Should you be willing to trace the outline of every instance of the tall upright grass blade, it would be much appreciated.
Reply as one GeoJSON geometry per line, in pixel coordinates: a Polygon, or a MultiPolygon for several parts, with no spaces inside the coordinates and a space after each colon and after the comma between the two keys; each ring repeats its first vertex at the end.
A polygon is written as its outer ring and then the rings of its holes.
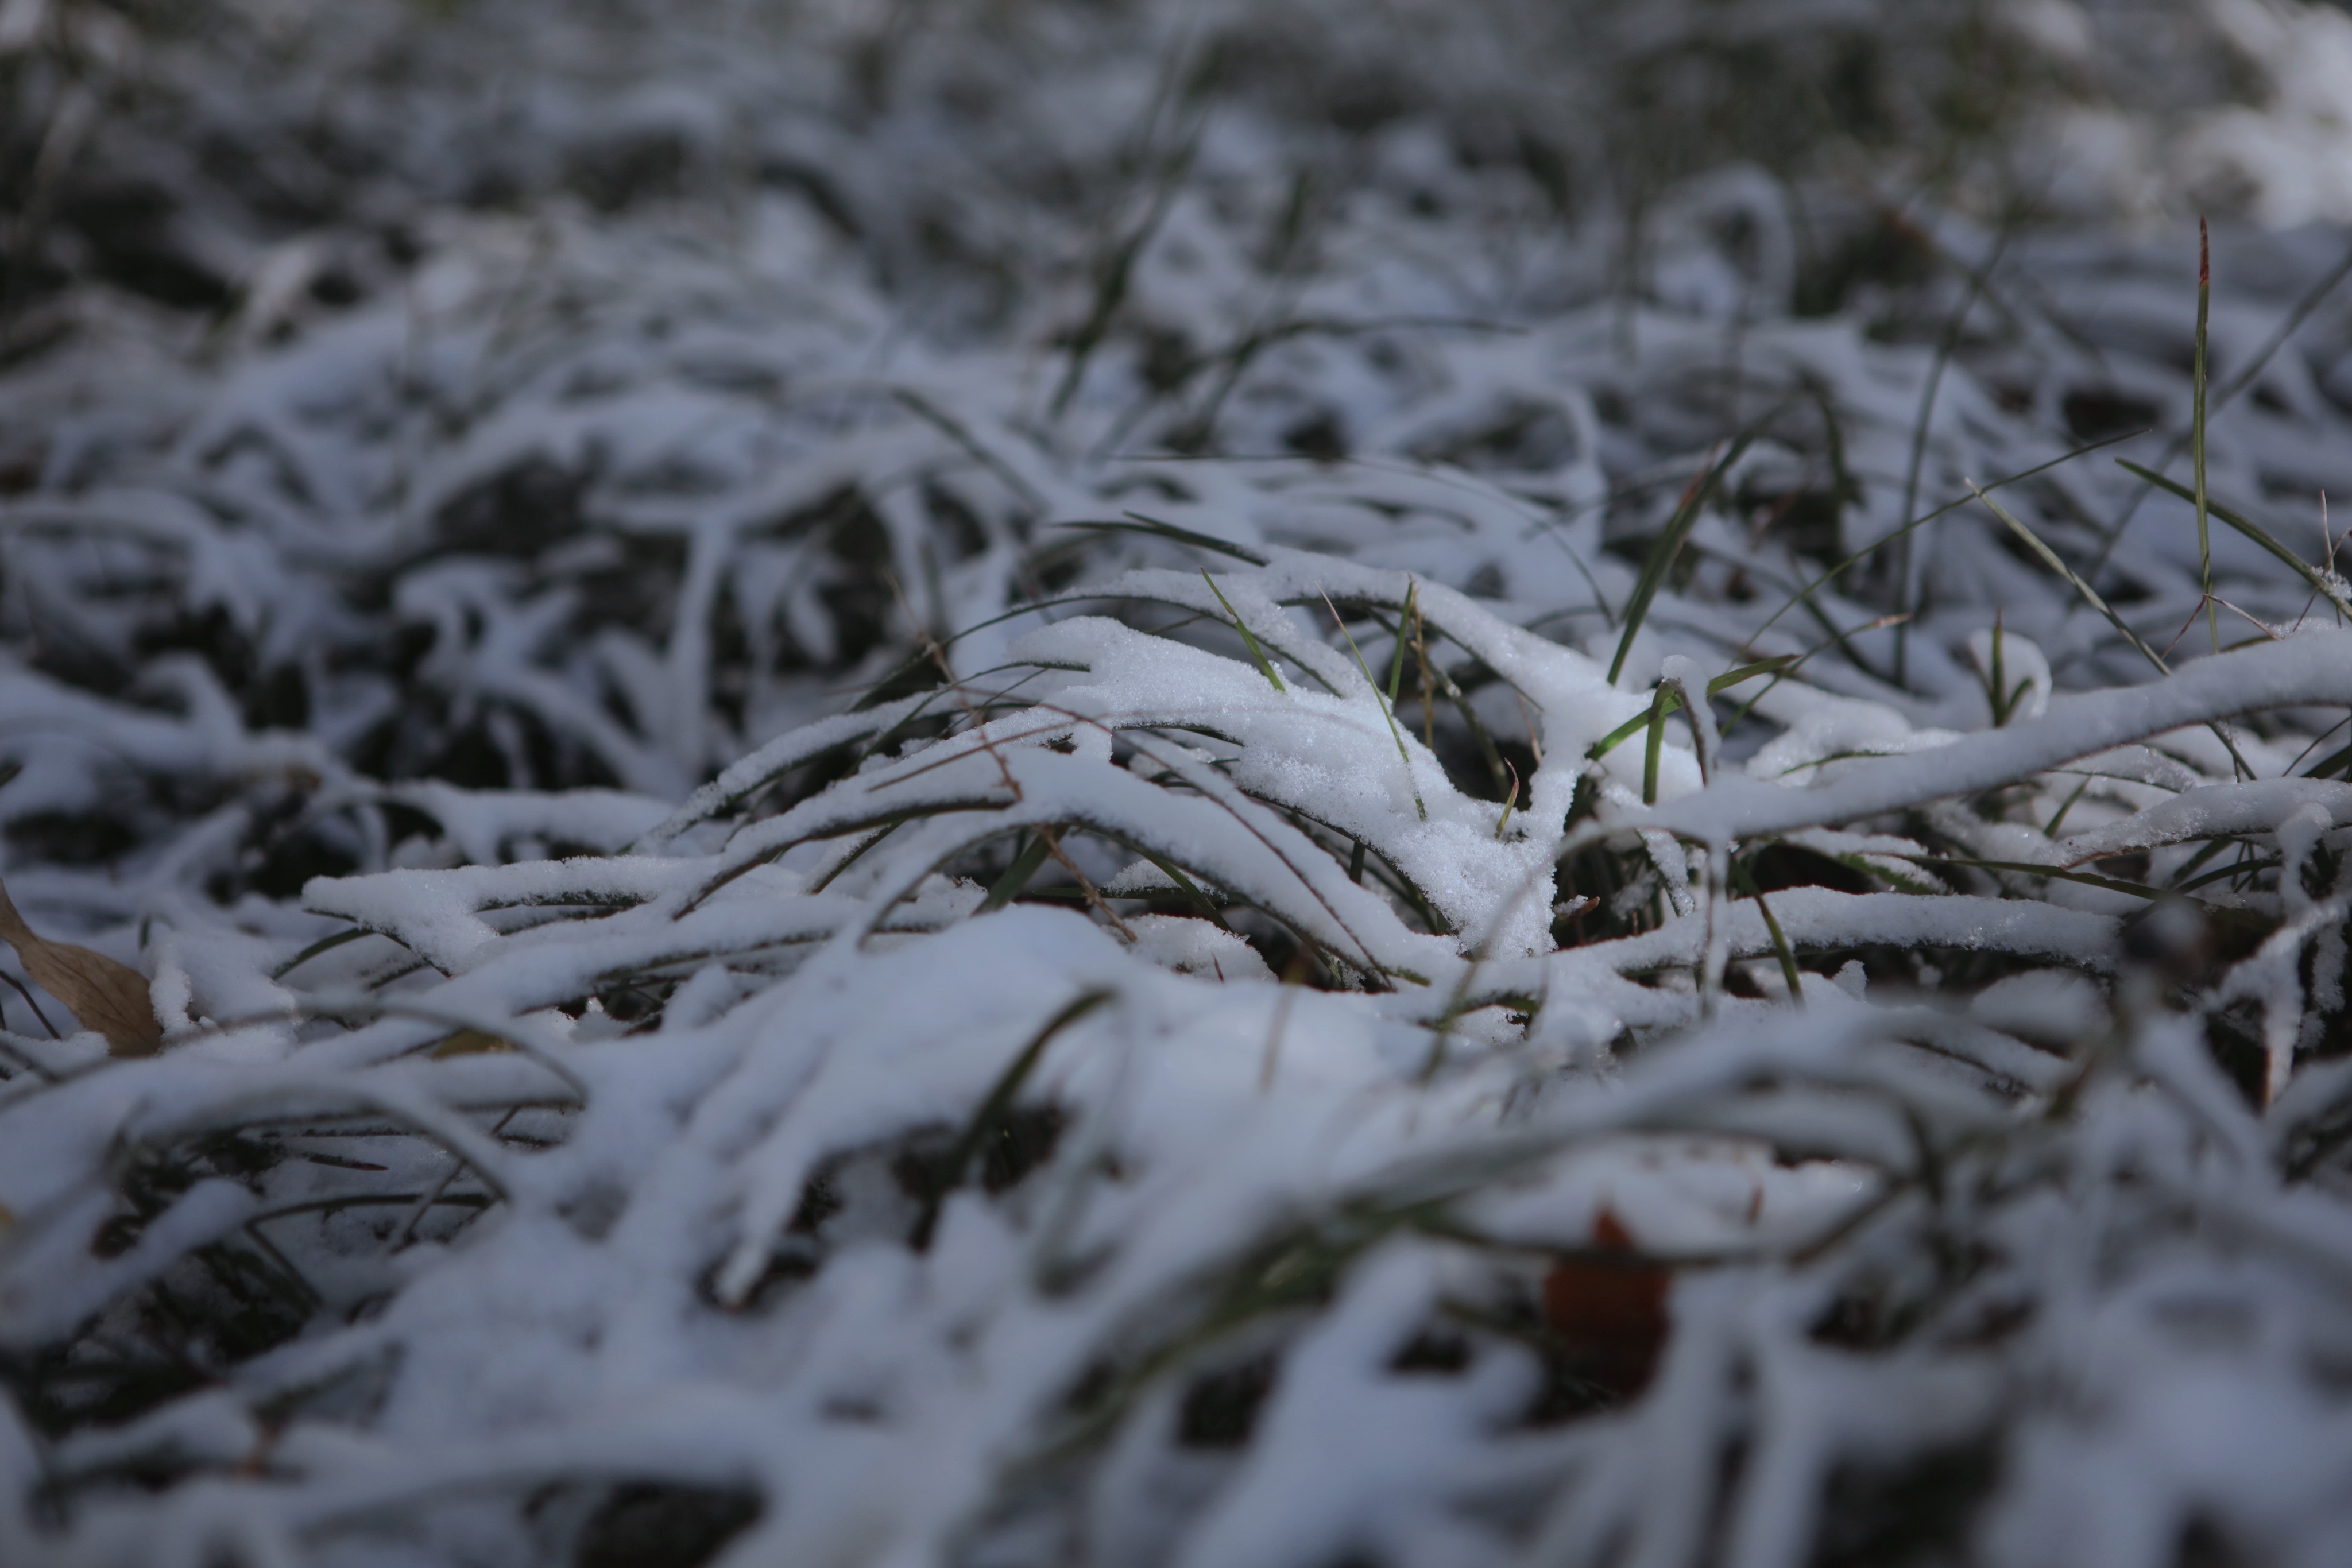
{"type": "Polygon", "coordinates": [[[1679,704],[1672,700],[1672,688],[1662,681],[1655,689],[1652,706],[1647,716],[1647,737],[1645,747],[1642,799],[1645,805],[1656,803],[1665,718],[1679,704]]]}
{"type": "Polygon", "coordinates": [[[1753,442],[1758,427],[1751,425],[1736,438],[1727,455],[1695,476],[1677,507],[1648,555],[1626,608],[1622,636],[1607,674],[1612,685],[1620,676],[1636,638],[1660,587],[1664,584],[1701,511],[1724,477],[1753,442]]]}
{"type": "MultiPolygon", "coordinates": [[[[2012,213],[2003,225],[1991,253],[1981,266],[1969,268],[1969,287],[1941,333],[1913,425],[1900,516],[1910,517],[1914,511],[1935,407],[1947,372],[1965,332],[1968,319],[1990,286],[1990,277],[2017,231],[2017,217],[2012,213]]],[[[1912,612],[1915,531],[1906,528],[1881,544],[1896,545],[1896,612],[1912,612]]],[[[1907,621],[1895,627],[1894,683],[1899,686],[1907,683],[1907,621]]]]}
{"type": "Polygon", "coordinates": [[[2218,612],[2214,602],[2208,514],[2207,438],[2208,335],[2210,289],[2210,242],[2206,220],[2200,214],[2198,298],[2194,340],[2191,444],[2195,508],[2200,550],[2201,584],[2212,645],[2219,652],[2218,612]]]}

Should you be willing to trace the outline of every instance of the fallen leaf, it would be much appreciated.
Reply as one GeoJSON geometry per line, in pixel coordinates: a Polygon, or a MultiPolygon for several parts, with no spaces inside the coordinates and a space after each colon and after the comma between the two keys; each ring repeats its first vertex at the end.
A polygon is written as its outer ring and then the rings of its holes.
{"type": "Polygon", "coordinates": [[[105,1036],[112,1055],[148,1056],[160,1049],[163,1030],[153,1010],[148,980],[131,967],[89,949],[41,937],[30,929],[0,883],[0,936],[16,950],[27,977],[70,1009],[80,1024],[105,1036]]]}
{"type": "Polygon", "coordinates": [[[516,1048],[505,1039],[478,1030],[464,1029],[446,1036],[436,1044],[431,1054],[436,1060],[472,1054],[512,1051],[516,1048]]]}
{"type": "Polygon", "coordinates": [[[1542,1283],[1546,1317],[1587,1380],[1622,1399],[1637,1396],[1652,1378],[1670,1330],[1664,1304],[1672,1281],[1671,1270],[1642,1258],[1631,1235],[1611,1209],[1604,1207],[1595,1220],[1592,1251],[1583,1257],[1562,1260],[1549,1270],[1542,1283]]]}

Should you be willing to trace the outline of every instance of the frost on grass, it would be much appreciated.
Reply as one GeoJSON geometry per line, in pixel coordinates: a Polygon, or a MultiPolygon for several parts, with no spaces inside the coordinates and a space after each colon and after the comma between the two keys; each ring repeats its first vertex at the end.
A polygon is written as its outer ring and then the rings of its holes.
{"type": "Polygon", "coordinates": [[[137,966],[164,1044],[128,1061],[37,982],[0,1003],[0,1562],[71,1564],[826,1563],[1329,1565],[2334,1563],[2352,1525],[2352,1064],[2345,1012],[2352,871],[2352,637],[2324,502],[2352,451],[2344,235],[2217,225],[2202,538],[2189,480],[2197,272],[2179,201],[2342,222],[2337,14],[2263,3],[2179,8],[2169,41],[2105,5],[1389,8],[1378,28],[1345,6],[807,8],[241,4],[206,18],[66,1],[0,6],[11,246],[0,301],[0,868],[31,932],[137,966]]]}

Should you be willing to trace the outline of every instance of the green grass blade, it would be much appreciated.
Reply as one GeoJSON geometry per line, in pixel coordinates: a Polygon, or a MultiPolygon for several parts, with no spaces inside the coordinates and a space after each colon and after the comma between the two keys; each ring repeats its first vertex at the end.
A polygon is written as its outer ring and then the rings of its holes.
{"type": "Polygon", "coordinates": [[[2199,282],[2194,347],[2191,448],[2194,486],[2194,501],[2200,556],[2201,588],[2213,646],[2219,652],[2218,612],[2214,602],[2208,514],[2207,442],[2208,333],[2210,278],[2210,245],[2206,221],[2200,215],[2199,282]]]}
{"type": "MultiPolygon", "coordinates": [[[[2352,601],[2348,601],[2341,588],[2250,519],[2230,508],[2209,500],[2205,503],[2211,514],[2292,569],[2341,613],[2352,617],[2352,601]]],[[[2192,490],[2137,464],[2118,459],[2119,465],[2146,481],[2183,499],[2197,500],[2192,490]]]]}
{"type": "Polygon", "coordinates": [[[1622,636],[1607,676],[1612,685],[1618,680],[1638,633],[1655,598],[1706,503],[1710,499],[1727,472],[1738,461],[1755,437],[1754,426],[1739,434],[1724,458],[1695,476],[1672,517],[1649,553],[1627,606],[1622,636]]]}
{"type": "Polygon", "coordinates": [[[1899,857],[1927,866],[1963,867],[2050,878],[2151,900],[2166,896],[2166,891],[2138,883],[2032,862],[2017,862],[1961,857],[1909,854],[1899,857]]]}
{"type": "Polygon", "coordinates": [[[1746,863],[1734,863],[1733,873],[1737,884],[1758,903],[1760,915],[1771,942],[1794,1008],[1804,1009],[1801,972],[1785,932],[1770,910],[1760,888],[1754,880],[1750,868],[1746,863]]]}
{"type": "MultiPolygon", "coordinates": [[[[1907,521],[1900,528],[1827,568],[1792,596],[1750,636],[1750,642],[1773,627],[1781,617],[1801,603],[1812,608],[1814,595],[1857,565],[1870,558],[1900,535],[1906,534],[1969,504],[1974,495],[1961,497],[1907,521]]],[[[2103,448],[2136,439],[2148,432],[2144,428],[2113,435],[2074,448],[2057,457],[2007,475],[1981,487],[1988,494],[2033,477],[2103,448]]]]}
{"type": "Polygon", "coordinates": [[[1050,846],[1043,831],[1032,835],[1031,841],[991,887],[977,913],[984,915],[1003,908],[1016,897],[1041,867],[1050,852],[1050,846]]]}
{"type": "Polygon", "coordinates": [[[1386,687],[1386,698],[1392,710],[1398,697],[1408,640],[1405,628],[1417,619],[1417,583],[1408,579],[1408,593],[1400,622],[1386,687]]]}
{"type": "Polygon", "coordinates": [[[936,1228],[940,1208],[947,1196],[961,1185],[989,1135],[1005,1115],[1047,1046],[1063,1030],[1115,998],[1115,993],[1102,988],[1084,992],[1058,1011],[1020,1051],[990,1091],[950,1155],[934,1168],[922,1207],[908,1242],[916,1252],[927,1251],[936,1228]]]}
{"type": "MultiPolygon", "coordinates": [[[[1409,788],[1412,791],[1420,821],[1427,821],[1426,808],[1413,780],[1410,755],[1404,747],[1391,710],[1386,703],[1380,703],[1381,711],[1404,768],[1409,788]]],[[[1325,601],[1369,685],[1372,689],[1378,702],[1379,689],[1360,648],[1327,594],[1325,601]]],[[[1360,858],[1361,847],[1360,842],[1357,852],[1360,858]]]]}
{"type": "Polygon", "coordinates": [[[1222,554],[1256,567],[1267,565],[1270,559],[1234,542],[1189,529],[1130,510],[1123,520],[1081,520],[1053,523],[1054,528],[1093,532],[1133,532],[1222,554]]]}
{"type": "Polygon", "coordinates": [[[2075,573],[2044,541],[2019,518],[1971,483],[1970,487],[1979,500],[2013,531],[2044,564],[2076,590],[2078,594],[2161,672],[2170,674],[2164,658],[2141,639],[2084,580],[2075,573]]]}
{"type": "MultiPolygon", "coordinates": [[[[2170,674],[2168,663],[2129,627],[2115,611],[2043,541],[2032,529],[1971,483],[1970,486],[1983,504],[2006,524],[2049,566],[2065,580],[2162,674],[2170,674]]],[[[2238,779],[2250,779],[2256,776],[2223,727],[2218,722],[2206,725],[2231,758],[2238,779]]]]}
{"type": "Polygon", "coordinates": [[[1286,692],[1286,688],[1257,642],[1238,613],[1204,568],[1202,575],[1231,618],[1257,667],[1277,692],[1286,692]]]}
{"type": "Polygon", "coordinates": [[[294,969],[314,957],[338,947],[377,933],[367,927],[354,927],[325,937],[308,946],[294,956],[270,972],[272,979],[282,979],[294,969]]]}
{"type": "MultiPolygon", "coordinates": [[[[1799,662],[1802,655],[1789,654],[1755,662],[1712,678],[1708,684],[1708,695],[1711,698],[1759,674],[1781,673],[1799,662]]],[[[1591,746],[1588,752],[1589,759],[1597,760],[1650,723],[1652,715],[1646,709],[1591,746]]],[[[1666,711],[1670,715],[1681,708],[1680,695],[1669,693],[1666,711]]]]}
{"type": "Polygon", "coordinates": [[[2303,777],[2323,779],[2340,771],[2352,777],[2352,746],[2346,746],[2308,768],[2303,777]]]}
{"type": "Polygon", "coordinates": [[[1656,689],[1649,716],[1643,774],[1643,800],[1645,804],[1655,804],[1664,724],[1667,717],[1679,706],[1678,702],[1670,702],[1671,690],[1662,682],[1656,689]]]}

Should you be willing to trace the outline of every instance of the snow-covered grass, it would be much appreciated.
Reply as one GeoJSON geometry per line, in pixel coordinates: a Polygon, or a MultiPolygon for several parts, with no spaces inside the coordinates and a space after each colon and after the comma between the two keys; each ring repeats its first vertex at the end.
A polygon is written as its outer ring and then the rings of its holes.
{"type": "Polygon", "coordinates": [[[2352,1526],[2352,1049],[2345,1002],[2352,890],[2352,612],[2322,498],[2352,466],[2352,268],[2341,222],[2328,53],[2352,47],[2341,14],[2280,5],[1650,5],[1218,7],[266,4],[178,8],[0,4],[10,252],[0,329],[0,799],[8,891],[39,936],[84,943],[151,976],[161,1052],[117,1055],[37,989],[0,1000],[0,1564],[2330,1564],[2352,1526]],[[2200,307],[2192,201],[2215,206],[2210,311],[2200,307]]]}

